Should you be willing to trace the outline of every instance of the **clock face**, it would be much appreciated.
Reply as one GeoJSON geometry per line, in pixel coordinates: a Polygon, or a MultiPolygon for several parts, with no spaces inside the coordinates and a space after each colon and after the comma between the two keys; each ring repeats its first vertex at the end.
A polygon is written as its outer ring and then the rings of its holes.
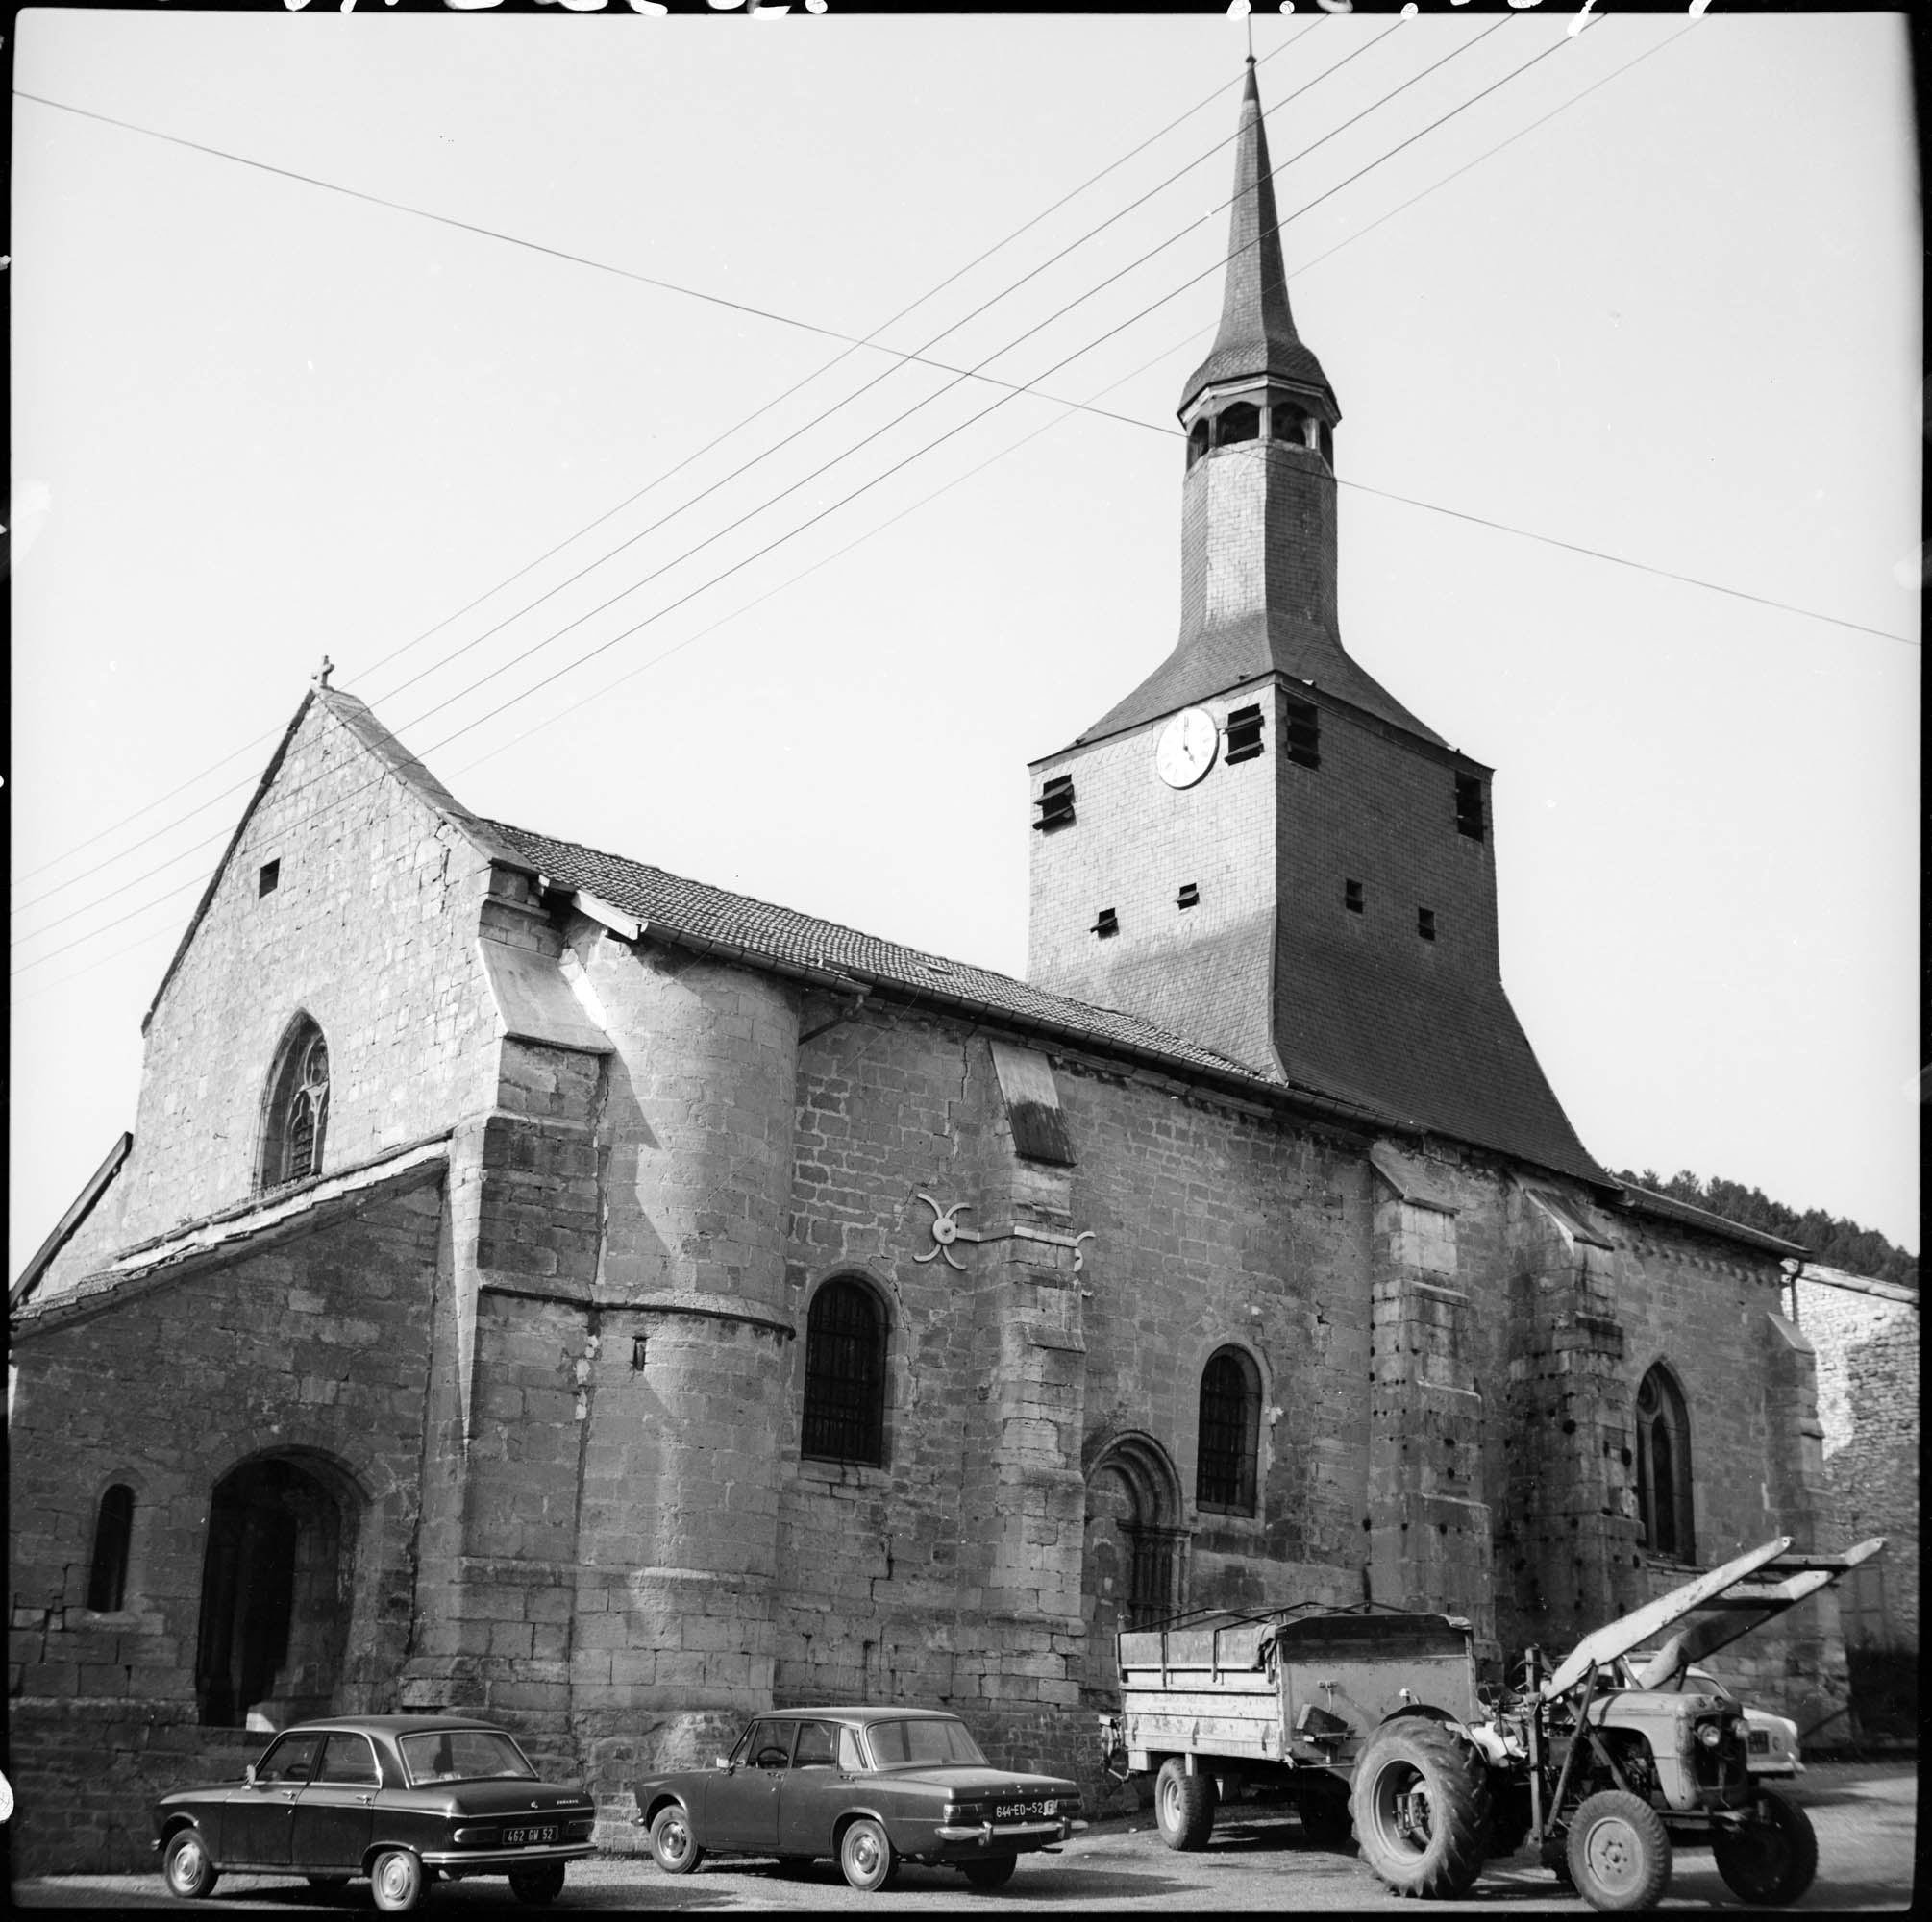
{"type": "Polygon", "coordinates": [[[1219,750],[1219,730],[1210,713],[1194,706],[1176,715],[1158,736],[1155,758],[1157,775],[1172,788],[1184,789],[1200,781],[1211,769],[1219,750]]]}

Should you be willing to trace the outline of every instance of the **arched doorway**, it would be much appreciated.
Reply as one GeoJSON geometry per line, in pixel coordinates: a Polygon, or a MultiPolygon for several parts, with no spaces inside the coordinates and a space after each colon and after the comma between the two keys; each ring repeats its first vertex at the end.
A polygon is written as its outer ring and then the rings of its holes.
{"type": "Polygon", "coordinates": [[[211,1497],[195,1675],[201,1722],[211,1726],[274,1728],[330,1711],[340,1669],[349,1618],[349,1581],[356,1509],[338,1476],[315,1465],[278,1456],[252,1458],[223,1477],[211,1497]]]}
{"type": "Polygon", "coordinates": [[[1129,1437],[1112,1443],[1095,1462],[1088,1474],[1082,1557],[1081,1600],[1086,1654],[1081,1683],[1082,1707],[1103,1712],[1118,1707],[1119,1682],[1114,1638],[1117,1632],[1162,1619],[1179,1608],[1185,1535],[1178,1525],[1180,1511],[1177,1479],[1163,1450],[1147,1438],[1129,1437]]]}

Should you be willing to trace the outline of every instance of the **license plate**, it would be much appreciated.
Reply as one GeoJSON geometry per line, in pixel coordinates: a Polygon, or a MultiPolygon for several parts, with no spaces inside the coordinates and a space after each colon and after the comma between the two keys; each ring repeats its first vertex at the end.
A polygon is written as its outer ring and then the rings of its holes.
{"type": "Polygon", "coordinates": [[[1043,1817],[1053,1815],[1056,1804],[1051,1800],[997,1805],[994,1811],[994,1819],[998,1821],[1043,1817]]]}
{"type": "Polygon", "coordinates": [[[506,1844],[511,1846],[547,1844],[557,1842],[558,1832],[555,1825],[539,1827],[532,1826],[507,1828],[504,1833],[506,1844]]]}

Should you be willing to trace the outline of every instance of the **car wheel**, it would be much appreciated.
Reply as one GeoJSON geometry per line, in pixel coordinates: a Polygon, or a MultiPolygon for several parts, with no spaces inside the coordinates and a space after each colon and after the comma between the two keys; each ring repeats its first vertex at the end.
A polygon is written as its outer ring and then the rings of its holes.
{"type": "Polygon", "coordinates": [[[854,1889],[869,1893],[884,1889],[893,1880],[898,1864],[897,1853],[881,1824],[871,1818],[858,1818],[848,1827],[840,1839],[839,1864],[846,1881],[854,1889]]]}
{"type": "Polygon", "coordinates": [[[1188,1773],[1181,1759],[1171,1758],[1161,1765],[1156,1781],[1154,1802],[1157,1828],[1165,1845],[1175,1851],[1197,1851],[1206,1847],[1213,1827],[1217,1799],[1215,1778],[1207,1773],[1188,1773]]]}
{"type": "Polygon", "coordinates": [[[1713,1837],[1713,1853],[1719,1872],[1729,1888],[1745,1902],[1755,1906],[1781,1907],[1793,1902],[1812,1885],[1818,1867],[1818,1843],[1807,1811],[1775,1792],[1763,1792],[1757,1820],[1746,1827],[1730,1832],[1719,1831],[1713,1837]]]}
{"type": "Polygon", "coordinates": [[[652,1852],[658,1867],[667,1874],[683,1875],[695,1870],[704,1858],[704,1851],[697,1843],[691,1829],[687,1812],[681,1804],[672,1803],[663,1808],[652,1821],[649,1836],[652,1852]]]}
{"type": "Polygon", "coordinates": [[[1569,1828],[1568,1860],[1574,1887],[1595,1910],[1616,1912],[1648,1910],[1658,1903],[1670,1882],[1672,1850],[1663,1821],[1654,1809],[1638,1795],[1611,1789],[1590,1796],[1573,1814],[1569,1828]]]}
{"type": "Polygon", "coordinates": [[[217,1872],[197,1831],[190,1828],[179,1831],[168,1845],[164,1860],[164,1878],[170,1893],[186,1899],[201,1898],[209,1894],[218,1879],[217,1872]]]}
{"type": "Polygon", "coordinates": [[[976,1888],[990,1889],[1002,1886],[1011,1879],[1017,1866],[1017,1856],[1004,1855],[964,1864],[964,1874],[969,1884],[976,1888]]]}
{"type": "Polygon", "coordinates": [[[533,1906],[548,1905],[563,1890],[566,1878],[565,1866],[559,1862],[510,1873],[508,1880],[511,1892],[519,1902],[533,1906]]]}
{"type": "Polygon", "coordinates": [[[378,1855],[371,1871],[372,1892],[377,1909],[387,1913],[402,1913],[411,1911],[420,1902],[425,1886],[425,1874],[419,1859],[409,1850],[392,1848],[378,1855]]]}

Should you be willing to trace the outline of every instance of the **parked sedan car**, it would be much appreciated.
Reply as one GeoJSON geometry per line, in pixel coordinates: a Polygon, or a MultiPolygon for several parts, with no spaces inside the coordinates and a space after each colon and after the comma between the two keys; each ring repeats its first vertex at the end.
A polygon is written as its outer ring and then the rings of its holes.
{"type": "Polygon", "coordinates": [[[689,1874],[708,1853],[762,1855],[796,1863],[830,1857],[855,1889],[869,1892],[886,1888],[902,1860],[957,1867],[976,1887],[996,1888],[1010,1879],[1021,1854],[1053,1848],[1081,1828],[1079,1787],[1072,1781],[992,1766],[956,1715],[908,1708],[845,1707],[779,1712],[757,1717],[714,1768],[651,1776],[635,1788],[639,1813],[657,1865],[668,1874],[689,1874]]]}
{"type": "Polygon", "coordinates": [[[589,1854],[595,1805],[583,1791],[545,1784],[509,1734],[479,1721],[454,1716],[375,1715],[310,1721],[282,1733],[240,1781],[181,1789],[161,1797],[154,1807],[155,1841],[169,1890],[186,1899],[208,1895],[222,1873],[286,1874],[330,1889],[367,1875],[378,1910],[409,1911],[434,1879],[506,1874],[518,1900],[546,1904],[563,1888],[567,1862],[589,1854]]]}
{"type": "MultiPolygon", "coordinates": [[[[1746,1723],[1747,1769],[1753,1777],[1793,1777],[1803,1772],[1796,1723],[1789,1718],[1742,1704],[1729,1687],[1704,1667],[1692,1663],[1662,1686],[1671,1691],[1708,1693],[1739,1705],[1746,1723]]],[[[1656,1658],[1656,1651],[1637,1651],[1624,1658],[1632,1676],[1656,1658]]]]}

